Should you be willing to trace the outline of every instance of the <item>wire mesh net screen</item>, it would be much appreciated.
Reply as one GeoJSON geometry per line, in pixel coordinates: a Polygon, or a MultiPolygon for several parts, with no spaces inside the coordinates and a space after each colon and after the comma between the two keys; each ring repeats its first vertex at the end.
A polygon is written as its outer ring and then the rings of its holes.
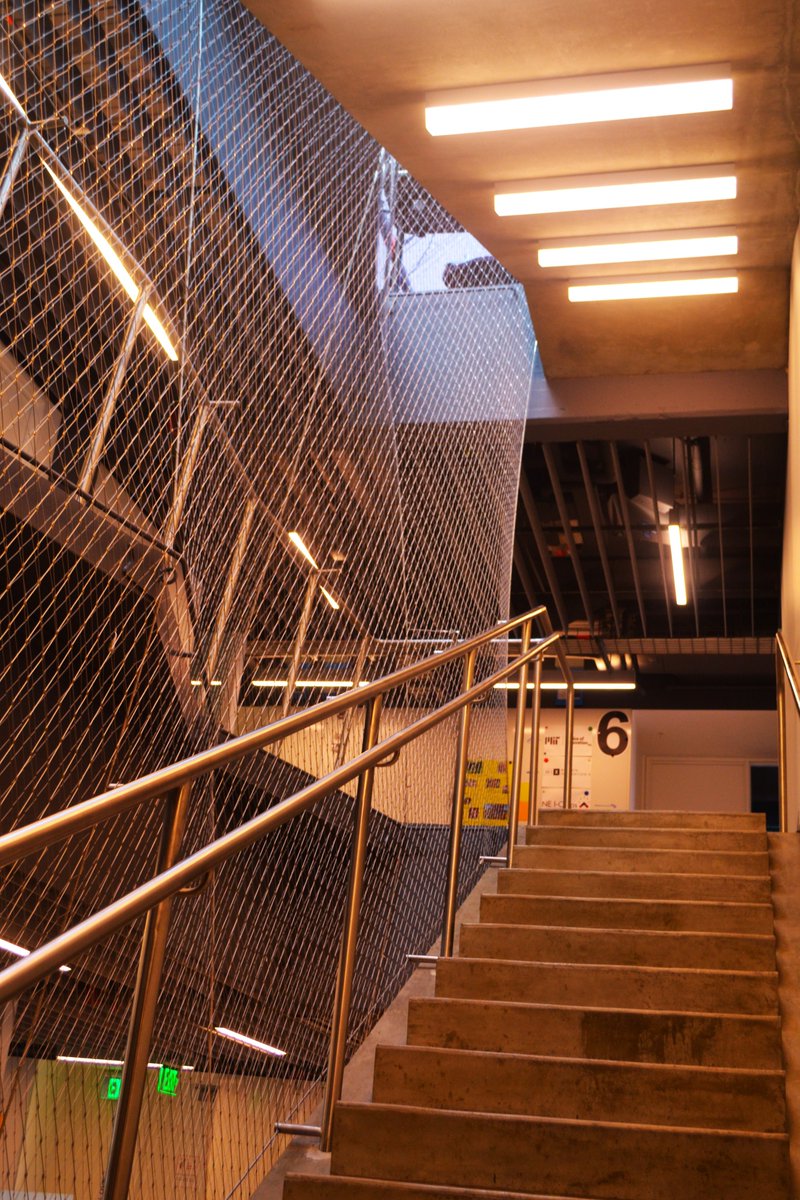
{"type": "MultiPolygon", "coordinates": [[[[532,355],[530,324],[519,288],[235,0],[38,2],[5,4],[0,39],[0,512],[2,563],[0,798],[4,832],[305,705],[414,661],[507,617],[517,477],[532,355]]],[[[307,1118],[321,1099],[352,831],[354,785],[348,785],[217,870],[198,892],[175,899],[130,1194],[142,1198],[252,1196],[284,1145],[274,1121],[307,1118]]],[[[102,1192],[142,930],[138,920],[5,1007],[0,1026],[0,1192],[96,1198],[102,1192]]],[[[450,718],[377,772],[349,1044],[361,1042],[408,976],[407,954],[427,951],[440,930],[455,738],[450,718]]],[[[158,801],[3,868],[0,957],[4,966],[153,875],[165,811],[158,801]]],[[[361,748],[363,710],[324,722],[194,784],[181,852],[199,848],[344,762],[361,748]]],[[[456,693],[460,671],[449,667],[387,695],[381,732],[397,730],[456,693]]],[[[475,707],[470,754],[506,764],[504,692],[475,707]]],[[[465,828],[461,896],[505,838],[501,821],[465,828]]],[[[479,675],[506,661],[499,644],[480,658],[479,675]]]]}

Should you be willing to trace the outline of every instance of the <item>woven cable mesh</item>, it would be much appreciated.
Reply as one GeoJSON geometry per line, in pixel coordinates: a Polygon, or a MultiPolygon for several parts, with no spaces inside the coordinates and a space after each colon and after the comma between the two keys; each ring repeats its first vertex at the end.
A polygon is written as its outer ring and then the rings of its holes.
{"type": "MultiPolygon", "coordinates": [[[[0,272],[0,504],[2,576],[0,795],[4,831],[26,823],[482,630],[507,616],[516,485],[531,361],[531,332],[520,289],[235,0],[88,2],[4,4],[0,41],[0,272]],[[287,537],[297,530],[317,570],[287,537]]],[[[252,1196],[286,1141],[273,1135],[274,1121],[307,1118],[321,1099],[351,837],[354,786],[348,786],[219,869],[201,892],[175,901],[151,1057],[154,1065],[146,1088],[131,1194],[139,1198],[252,1196]],[[282,1051],[268,1055],[215,1034],[225,1026],[282,1051]]],[[[2,1015],[0,1191],[92,1198],[101,1194],[143,922],[136,922],[6,1007],[2,1015]]],[[[407,953],[427,951],[440,929],[454,744],[452,719],[411,744],[394,764],[377,772],[349,1044],[355,1048],[408,977],[407,953]]],[[[164,810],[156,802],[2,869],[4,965],[152,875],[164,810]]],[[[182,850],[192,851],[289,795],[359,751],[363,714],[317,726],[194,785],[182,850]]],[[[460,669],[447,668],[387,696],[381,733],[391,733],[456,693],[460,669]]],[[[471,756],[506,760],[506,712],[501,691],[474,710],[471,756]]],[[[461,895],[479,878],[479,857],[503,844],[501,826],[465,829],[461,895]]],[[[506,661],[499,645],[480,658],[479,675],[506,661]]]]}

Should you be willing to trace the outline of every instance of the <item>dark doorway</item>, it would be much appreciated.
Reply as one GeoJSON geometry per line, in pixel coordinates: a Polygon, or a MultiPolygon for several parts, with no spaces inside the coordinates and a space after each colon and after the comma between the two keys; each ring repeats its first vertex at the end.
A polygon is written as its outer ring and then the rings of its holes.
{"type": "Polygon", "coordinates": [[[750,764],[750,805],[752,813],[765,813],[767,830],[773,832],[778,832],[780,828],[779,809],[779,793],[778,766],[774,764],[750,764]]]}

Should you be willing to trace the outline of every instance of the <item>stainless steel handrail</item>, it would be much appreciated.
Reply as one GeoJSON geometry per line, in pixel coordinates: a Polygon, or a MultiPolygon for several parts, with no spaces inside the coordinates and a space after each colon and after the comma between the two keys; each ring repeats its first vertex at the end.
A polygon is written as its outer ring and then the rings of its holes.
{"type": "MultiPolygon", "coordinates": [[[[574,687],[560,632],[554,632],[546,609],[542,606],[370,683],[217,746],[0,837],[0,864],[9,862],[156,798],[166,798],[165,823],[157,875],[0,973],[0,1003],[7,1002],[65,962],[147,913],[123,1070],[121,1100],[117,1109],[104,1190],[104,1200],[124,1200],[129,1184],[172,901],[192,883],[346,783],[358,778],[350,875],[335,994],[327,1082],[320,1135],[322,1148],[329,1149],[334,1106],[341,1093],[374,772],[383,760],[451,716],[462,713],[453,794],[442,944],[445,957],[452,952],[457,896],[463,800],[468,754],[469,714],[474,703],[516,672],[520,688],[509,799],[507,864],[513,860],[519,810],[528,664],[551,650],[558,659],[568,692],[567,729],[571,729],[574,687]],[[366,711],[362,752],[327,775],[178,862],[179,851],[193,780],[345,710],[363,706],[366,711]],[[378,735],[383,698],[392,690],[459,659],[465,663],[460,694],[380,742],[378,735]],[[474,684],[477,653],[519,626],[522,630],[519,655],[493,674],[474,684]],[[540,624],[544,637],[531,641],[532,622],[540,624]]],[[[564,803],[568,808],[571,797],[570,746],[565,753],[564,803]]]]}
{"type": "Polygon", "coordinates": [[[795,707],[800,717],[800,679],[794,662],[791,657],[782,631],[778,630],[775,635],[776,655],[776,691],[778,726],[779,774],[779,798],[780,832],[788,832],[788,784],[787,751],[786,686],[788,681],[795,707]]]}

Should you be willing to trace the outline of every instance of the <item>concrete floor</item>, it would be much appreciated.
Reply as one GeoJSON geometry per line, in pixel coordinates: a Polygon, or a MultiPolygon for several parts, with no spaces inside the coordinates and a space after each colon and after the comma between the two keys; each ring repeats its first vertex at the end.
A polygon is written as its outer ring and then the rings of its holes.
{"type": "MultiPolygon", "coordinates": [[[[371,1101],[375,1053],[377,1045],[404,1045],[406,1040],[406,1028],[409,1000],[413,997],[428,997],[434,995],[435,971],[429,968],[418,968],[402,989],[389,1009],[385,1012],[347,1066],[344,1074],[343,1099],[354,1102],[367,1102],[371,1101]]],[[[252,1194],[251,1200],[281,1200],[285,1175],[294,1172],[325,1175],[329,1173],[331,1155],[320,1152],[315,1138],[295,1138],[270,1172],[252,1194]]],[[[497,888],[497,869],[489,869],[458,911],[455,948],[457,953],[461,925],[478,922],[481,896],[486,892],[495,892],[497,888]]],[[[318,1124],[322,1114],[318,1108],[308,1119],[308,1124],[318,1124]]],[[[439,950],[438,938],[428,953],[437,954],[439,950]]]]}

